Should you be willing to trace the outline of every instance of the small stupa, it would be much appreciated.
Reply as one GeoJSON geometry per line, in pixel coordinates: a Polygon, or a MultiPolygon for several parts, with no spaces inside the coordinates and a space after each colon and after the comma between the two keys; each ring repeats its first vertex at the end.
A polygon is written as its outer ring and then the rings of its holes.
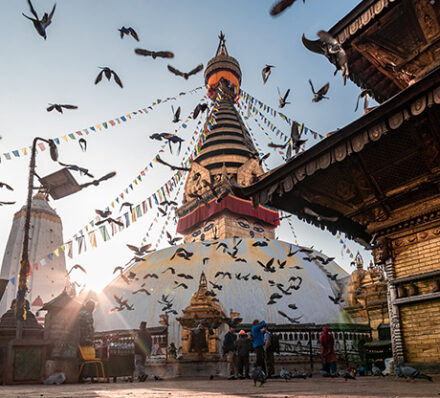
{"type": "Polygon", "coordinates": [[[176,319],[183,327],[182,334],[182,353],[185,358],[195,358],[199,359],[203,356],[212,358],[219,357],[220,353],[218,345],[219,336],[218,335],[218,327],[226,321],[226,316],[220,304],[216,303],[213,297],[208,294],[208,283],[204,272],[201,273],[198,289],[191,298],[190,305],[182,310],[183,316],[176,319]]]}
{"type": "MultiPolygon", "coordinates": [[[[66,268],[64,252],[60,250],[56,251],[63,243],[62,222],[55,210],[50,207],[46,194],[40,192],[33,196],[32,203],[30,227],[29,256],[31,268],[28,278],[28,299],[31,311],[35,313],[41,307],[43,303],[51,300],[62,292],[65,286],[66,268]],[[55,250],[58,255],[49,255],[55,250]]],[[[0,279],[9,280],[0,303],[0,315],[5,313],[11,305],[12,300],[16,297],[24,234],[24,227],[26,206],[24,206],[14,214],[13,221],[3,258],[0,274],[0,279]]],[[[38,320],[42,322],[43,318],[38,320]]]]}

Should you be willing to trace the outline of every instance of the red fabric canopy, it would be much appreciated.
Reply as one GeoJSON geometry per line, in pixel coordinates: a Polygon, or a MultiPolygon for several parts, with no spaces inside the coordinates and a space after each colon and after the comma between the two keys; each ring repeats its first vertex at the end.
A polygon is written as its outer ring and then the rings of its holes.
{"type": "Polygon", "coordinates": [[[213,215],[226,209],[232,212],[240,215],[253,217],[272,225],[276,226],[280,225],[278,211],[260,205],[256,208],[254,208],[251,202],[231,195],[225,197],[218,203],[214,197],[209,203],[209,207],[204,204],[194,209],[194,210],[183,216],[179,217],[177,228],[177,233],[182,233],[189,228],[198,223],[207,219],[213,215]]]}

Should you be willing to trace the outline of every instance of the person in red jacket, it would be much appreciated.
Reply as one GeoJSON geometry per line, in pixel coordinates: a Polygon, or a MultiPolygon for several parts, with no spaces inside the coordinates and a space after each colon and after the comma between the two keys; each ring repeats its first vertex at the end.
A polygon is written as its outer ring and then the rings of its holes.
{"type": "Polygon", "coordinates": [[[336,374],[336,362],[337,358],[334,349],[334,337],[330,334],[327,326],[324,326],[320,337],[321,349],[321,353],[323,361],[323,370],[331,374],[336,374]]]}

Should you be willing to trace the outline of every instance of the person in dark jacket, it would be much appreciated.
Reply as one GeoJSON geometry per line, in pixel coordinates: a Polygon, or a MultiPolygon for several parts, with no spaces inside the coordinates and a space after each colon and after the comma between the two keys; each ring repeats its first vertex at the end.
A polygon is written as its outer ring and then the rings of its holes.
{"type": "Polygon", "coordinates": [[[149,333],[146,329],[147,322],[143,321],[140,324],[139,330],[136,334],[135,341],[135,378],[137,375],[138,381],[145,381],[148,376],[145,372],[145,364],[146,358],[150,356],[152,347],[152,339],[149,333]]]}
{"type": "Polygon", "coordinates": [[[269,378],[275,374],[274,363],[274,353],[272,345],[272,334],[269,332],[267,324],[262,330],[264,331],[264,341],[265,359],[265,363],[267,367],[267,377],[269,378]]]}
{"type": "Polygon", "coordinates": [[[331,374],[336,374],[336,363],[337,359],[336,354],[334,348],[334,340],[333,336],[329,332],[329,328],[326,326],[324,326],[320,338],[322,359],[323,361],[323,370],[331,374]]]}
{"type": "Polygon", "coordinates": [[[237,358],[238,378],[250,378],[249,373],[249,354],[251,347],[251,342],[248,336],[244,330],[240,330],[238,339],[236,344],[237,348],[237,358]],[[244,374],[243,372],[244,369],[244,374]]]}
{"type": "Polygon", "coordinates": [[[255,351],[256,355],[256,361],[255,366],[258,367],[266,373],[265,361],[264,350],[264,334],[262,330],[266,325],[265,321],[259,322],[259,320],[254,320],[253,325],[251,329],[253,341],[253,347],[255,351]]]}
{"type": "Polygon", "coordinates": [[[223,343],[223,353],[226,357],[229,365],[229,375],[228,379],[236,379],[237,375],[236,358],[236,342],[237,338],[234,328],[230,327],[228,332],[225,335],[223,343]]]}

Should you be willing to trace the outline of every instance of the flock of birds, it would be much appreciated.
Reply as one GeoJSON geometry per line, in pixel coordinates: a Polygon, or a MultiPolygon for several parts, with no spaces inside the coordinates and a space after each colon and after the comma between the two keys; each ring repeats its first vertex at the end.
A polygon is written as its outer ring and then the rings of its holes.
{"type": "MultiPolygon", "coordinates": [[[[324,55],[336,66],[335,75],[340,69],[345,83],[349,72],[347,56],[341,44],[326,31],[320,30],[316,41],[309,40],[303,35],[302,40],[305,47],[316,53],[324,55]]],[[[285,260],[272,258],[265,262],[257,261],[264,272],[275,273],[286,268],[288,258],[300,252],[305,254],[304,261],[317,262],[324,266],[334,260],[315,254],[312,248],[298,248],[293,251],[291,246],[285,260]]],[[[218,270],[214,277],[216,281],[209,281],[210,289],[205,293],[217,301],[217,293],[223,289],[222,280],[226,279],[246,282],[253,281],[262,281],[261,276],[223,270],[218,270]]],[[[269,285],[279,290],[271,294],[268,305],[276,304],[279,299],[291,295],[293,291],[300,289],[303,280],[301,276],[291,275],[286,286],[280,282],[268,280],[269,285]]],[[[47,40],[47,28],[51,24],[56,8],[56,4],[40,18],[32,4],[31,0],[27,0],[32,16],[22,15],[32,22],[35,29],[40,36],[47,40]]],[[[297,122],[292,122],[291,139],[285,144],[270,143],[268,147],[287,149],[286,157],[290,158],[294,149],[297,154],[306,140],[302,139],[297,122]]],[[[241,239],[231,247],[222,241],[201,242],[206,246],[216,245],[216,251],[222,249],[223,253],[229,255],[236,263],[247,262],[246,258],[238,256],[241,239]]],[[[432,378],[411,367],[401,364],[395,366],[395,375],[412,380],[419,378],[432,381],[432,378]]],[[[191,274],[177,273],[174,267],[170,266],[161,273],[169,273],[175,277],[173,289],[189,289],[185,281],[195,280],[191,274]]],[[[172,154],[172,144],[177,144],[179,155],[183,139],[174,134],[162,132],[152,134],[149,139],[168,142],[172,154]]],[[[113,77],[114,82],[123,89],[123,84],[117,73],[108,66],[99,67],[100,71],[94,81],[95,85],[101,82],[104,76],[109,82],[113,77]]],[[[147,57],[172,59],[175,55],[170,51],[152,51],[136,47],[135,54],[147,57]]],[[[146,254],[151,252],[151,243],[140,247],[126,244],[135,256],[128,263],[143,261],[146,254]]],[[[309,82],[313,96],[312,102],[317,103],[325,99],[330,87],[329,82],[316,91],[310,78],[309,82]]],[[[168,70],[173,74],[186,80],[203,70],[203,63],[188,72],[183,72],[168,64],[168,70]]],[[[129,304],[128,299],[114,294],[116,305],[110,311],[134,311],[134,304],[129,304]]],[[[123,267],[117,266],[112,273],[118,272],[125,283],[129,286],[140,279],[133,271],[125,272],[123,267]]],[[[162,311],[167,314],[178,315],[173,306],[173,298],[163,293],[158,303],[162,305],[162,311]]],[[[297,0],[280,0],[269,10],[272,16],[280,15],[297,0]]],[[[95,224],[114,223],[120,226],[125,225],[111,216],[113,211],[96,209],[96,214],[103,218],[95,224]]],[[[169,260],[171,262],[177,258],[189,261],[194,254],[183,247],[178,247],[169,260]]],[[[47,112],[55,110],[62,115],[65,110],[79,109],[77,105],[48,103],[47,112]]],[[[298,378],[306,378],[312,375],[296,371],[290,372],[282,368],[280,374],[280,378],[287,380],[298,378]]],[[[255,385],[257,381],[262,385],[266,380],[264,372],[260,368],[256,368],[250,373],[255,385]]],[[[139,36],[133,28],[124,26],[119,29],[121,39],[128,35],[139,42],[139,36]]],[[[360,100],[364,98],[364,109],[367,109],[369,100],[373,93],[368,89],[363,91],[358,95],[355,112],[358,108],[360,100]]],[[[87,169],[74,165],[59,163],[65,167],[94,179],[87,169]]],[[[283,108],[288,104],[289,88],[282,95],[278,87],[279,108],[283,108]]],[[[267,82],[275,65],[266,65],[262,70],[263,85],[267,82]]],[[[168,207],[178,205],[172,201],[165,201],[160,204],[159,211],[161,215],[167,215],[168,207]]],[[[208,105],[200,102],[192,112],[194,120],[200,113],[208,110],[208,105]]],[[[144,281],[132,294],[142,293],[149,297],[150,293],[144,281]]],[[[302,316],[292,317],[281,311],[277,312],[292,323],[298,323],[302,316]]],[[[167,237],[169,245],[176,245],[182,238],[172,236],[167,230],[167,237]]],[[[355,379],[353,372],[342,370],[337,375],[346,379],[355,379]]],[[[180,122],[181,109],[179,106],[173,113],[172,123],[180,122]]],[[[335,296],[327,296],[335,304],[343,303],[342,292],[335,296]]],[[[255,240],[252,246],[259,247],[267,246],[269,239],[255,240]]],[[[97,185],[115,174],[111,174],[83,185],[97,185]]],[[[207,327],[210,333],[219,325],[205,325],[203,320],[199,320],[199,326],[207,327]]],[[[159,162],[175,170],[180,169],[189,171],[185,168],[171,165],[159,158],[159,162]]],[[[156,273],[147,273],[142,279],[160,279],[156,273]]],[[[383,376],[382,371],[373,364],[372,375],[383,376]]],[[[66,275],[75,269],[88,273],[81,265],[75,264],[66,275]]],[[[82,150],[86,152],[87,142],[81,137],[79,144],[82,150]]],[[[328,278],[336,283],[338,275],[326,272],[328,278]]],[[[121,205],[120,212],[126,207],[132,209],[133,203],[125,202],[121,205]]],[[[241,318],[228,320],[230,324],[236,326],[240,323],[241,318]]],[[[0,181],[0,188],[13,189],[10,185],[0,181]]],[[[296,304],[292,303],[287,306],[293,310],[298,310],[296,304]]],[[[0,201],[0,206],[16,203],[0,201]]],[[[205,257],[202,264],[208,264],[210,257],[205,257]]],[[[302,267],[296,265],[291,268],[301,271],[302,267]]],[[[216,193],[210,183],[206,182],[209,187],[216,193]]]]}
{"type": "MultiPolygon", "coordinates": [[[[336,71],[341,70],[344,80],[344,84],[349,73],[347,56],[340,43],[326,31],[320,30],[318,34],[318,40],[309,40],[303,35],[302,41],[307,49],[326,56],[336,67],[336,71]]],[[[56,7],[55,3],[50,13],[45,12],[40,19],[31,1],[27,0],[30,9],[31,17],[23,13],[24,17],[32,21],[34,27],[38,34],[46,40],[47,36],[47,29],[52,22],[56,7]]],[[[302,139],[297,122],[292,122],[290,137],[286,144],[271,143],[267,145],[273,149],[278,148],[287,149],[285,159],[291,159],[293,151],[298,153],[307,140],[302,139]]],[[[177,154],[180,154],[181,146],[184,139],[175,134],[161,132],[151,134],[149,139],[168,142],[170,151],[172,154],[172,145],[178,145],[177,154]]],[[[95,84],[100,83],[104,77],[109,81],[113,78],[116,84],[123,88],[123,84],[118,74],[108,66],[99,66],[100,71],[95,80],[95,84]]],[[[170,59],[174,58],[174,53],[170,51],[153,51],[137,47],[134,51],[137,55],[154,58],[161,58],[170,59]]],[[[203,64],[200,64],[188,72],[183,72],[171,65],[166,66],[171,73],[186,80],[203,70],[203,64]]],[[[312,102],[316,103],[329,98],[326,96],[330,87],[329,82],[316,91],[312,82],[309,78],[309,82],[313,95],[312,102]]],[[[270,15],[275,16],[283,12],[295,2],[295,0],[283,0],[278,2],[271,8],[270,15]]],[[[66,110],[73,110],[78,109],[78,105],[50,103],[46,109],[49,113],[54,110],[61,114],[66,110]]],[[[118,29],[121,39],[127,36],[132,38],[138,42],[140,41],[138,33],[131,27],[122,26],[118,29]]],[[[358,97],[356,107],[357,111],[360,99],[364,98],[364,110],[368,107],[369,98],[373,95],[372,90],[362,90],[358,97]]],[[[288,99],[290,92],[290,88],[282,95],[278,87],[279,108],[283,108],[290,103],[288,99]]],[[[194,120],[200,113],[208,110],[208,103],[199,103],[192,112],[194,120]]],[[[275,65],[266,65],[262,70],[263,83],[266,84],[275,65]]],[[[87,169],[76,165],[63,165],[70,170],[77,171],[82,175],[91,176],[87,169]]],[[[170,164],[158,156],[158,162],[174,170],[190,171],[185,167],[181,167],[170,164]]],[[[175,111],[172,106],[172,122],[177,124],[180,120],[181,109],[179,106],[175,111]]],[[[84,138],[80,138],[79,143],[82,150],[86,151],[87,144],[84,138]]],[[[16,204],[14,202],[0,201],[0,206],[16,204]]],[[[258,160],[261,162],[270,155],[267,154],[258,160]]],[[[221,32],[219,40],[224,40],[224,36],[221,32]]],[[[98,179],[93,185],[100,184],[98,179]]]]}
{"type": "MultiPolygon", "coordinates": [[[[417,379],[423,379],[432,382],[432,377],[421,372],[417,369],[410,366],[406,366],[402,363],[394,366],[394,372],[397,378],[403,378],[407,380],[415,381],[417,379]]],[[[295,368],[292,372],[283,367],[282,367],[279,374],[279,378],[284,380],[287,382],[294,379],[306,379],[313,376],[311,373],[297,371],[295,368]]],[[[324,370],[320,371],[321,376],[333,378],[339,377],[344,379],[345,381],[350,380],[356,380],[356,369],[351,367],[347,369],[342,369],[332,375],[324,370]]],[[[258,381],[260,387],[266,382],[267,378],[265,373],[261,368],[255,367],[252,371],[250,376],[253,380],[255,387],[258,381]]],[[[373,376],[377,376],[384,377],[386,372],[382,370],[373,362],[371,372],[373,376]]]]}
{"type": "MultiPolygon", "coordinates": [[[[314,262],[324,268],[326,275],[331,281],[336,282],[338,275],[325,270],[325,266],[331,263],[335,258],[323,256],[314,252],[313,248],[290,246],[284,259],[272,257],[267,261],[256,261],[263,271],[274,275],[281,271],[291,269],[300,271],[304,268],[299,265],[288,266],[289,259],[299,253],[303,255],[303,261],[314,262]]],[[[239,268],[233,271],[229,269],[218,269],[213,280],[208,281],[208,288],[206,295],[212,297],[214,301],[218,302],[217,294],[224,289],[224,280],[234,280],[246,283],[263,281],[261,275],[241,272],[239,268]]],[[[178,272],[172,264],[174,260],[181,260],[190,261],[195,253],[184,247],[177,247],[169,259],[169,266],[161,272],[164,276],[168,275],[174,278],[172,288],[175,292],[179,289],[189,289],[188,282],[196,280],[191,273],[178,272]]],[[[304,278],[295,274],[290,274],[287,278],[283,276],[284,283],[268,278],[269,287],[276,289],[270,296],[267,305],[277,304],[280,299],[287,298],[300,289],[304,278]]],[[[151,293],[146,286],[148,279],[159,280],[162,276],[150,271],[142,276],[138,275],[130,269],[124,271],[124,267],[119,266],[114,268],[113,274],[118,273],[127,286],[133,286],[131,291],[133,295],[140,293],[150,297],[151,293]]],[[[229,246],[224,240],[201,242],[204,247],[215,247],[215,252],[223,253],[238,265],[242,263],[247,263],[247,259],[240,255],[240,249],[243,239],[234,239],[229,246]]],[[[133,251],[134,256],[129,263],[135,263],[143,260],[146,255],[151,252],[151,243],[141,247],[127,245],[129,249],[133,251]]],[[[129,299],[114,294],[116,304],[109,312],[126,310],[130,311],[134,310],[134,306],[129,304],[129,299]]],[[[157,302],[163,305],[162,311],[168,314],[178,314],[168,295],[162,295],[162,299],[157,302]]],[[[303,315],[293,317],[282,311],[277,312],[293,324],[298,324],[303,315]]],[[[268,246],[269,239],[254,239],[252,247],[264,247],[268,246]]],[[[336,296],[328,296],[328,299],[337,305],[343,302],[342,293],[338,292],[336,296]]],[[[287,306],[293,311],[300,309],[295,303],[291,303],[287,306]]],[[[208,265],[211,259],[210,257],[204,257],[202,261],[203,265],[208,265]]],[[[176,239],[169,235],[169,239],[176,239]]]]}
{"type": "MultiPolygon", "coordinates": [[[[23,13],[23,16],[32,21],[34,27],[38,34],[46,40],[47,38],[47,29],[52,22],[56,7],[56,3],[53,7],[50,13],[45,12],[40,19],[31,1],[27,0],[32,16],[29,16],[23,13]]],[[[107,66],[99,66],[100,71],[97,76],[94,82],[95,85],[100,83],[104,77],[109,81],[113,80],[119,87],[124,88],[121,78],[114,70],[107,66]]],[[[153,58],[151,59],[162,58],[170,59],[174,58],[174,53],[170,51],[153,51],[141,48],[137,48],[133,51],[138,55],[153,58]]],[[[203,64],[200,64],[188,72],[183,72],[171,65],[167,66],[169,71],[173,74],[187,80],[192,76],[203,70],[203,64]]],[[[62,114],[64,110],[71,110],[78,109],[78,106],[69,104],[51,104],[45,109],[49,112],[55,110],[62,114]]],[[[131,37],[138,42],[140,40],[137,32],[131,27],[122,26],[118,30],[122,39],[126,36],[131,37]]],[[[180,106],[175,113],[173,110],[173,122],[176,123],[180,120],[180,106]]],[[[194,111],[194,119],[203,108],[200,107],[194,111]]],[[[171,142],[176,142],[169,138],[165,138],[171,142]]]]}

